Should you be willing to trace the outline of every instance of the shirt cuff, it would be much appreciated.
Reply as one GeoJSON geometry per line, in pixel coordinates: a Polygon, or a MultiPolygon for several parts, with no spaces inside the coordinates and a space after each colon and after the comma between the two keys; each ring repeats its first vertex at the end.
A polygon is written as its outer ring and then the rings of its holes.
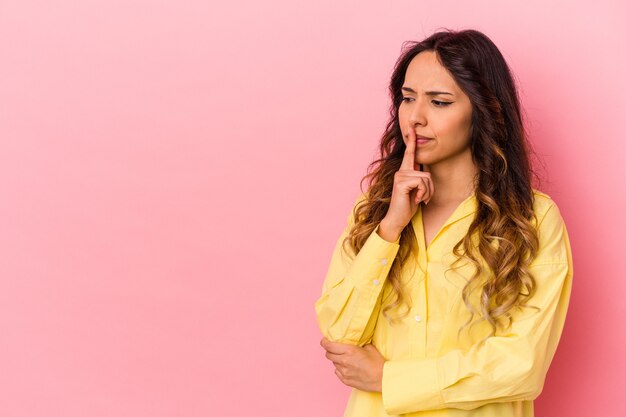
{"type": "Polygon", "coordinates": [[[400,248],[399,238],[394,242],[390,242],[384,239],[378,234],[379,226],[376,226],[367,239],[358,254],[351,268],[350,274],[355,283],[372,283],[376,286],[384,280],[385,280],[391,268],[393,262],[400,248]]]}
{"type": "Polygon", "coordinates": [[[382,381],[382,400],[385,411],[391,415],[403,414],[421,410],[437,409],[444,408],[445,404],[439,388],[439,380],[437,358],[418,360],[389,360],[384,363],[382,381]]]}

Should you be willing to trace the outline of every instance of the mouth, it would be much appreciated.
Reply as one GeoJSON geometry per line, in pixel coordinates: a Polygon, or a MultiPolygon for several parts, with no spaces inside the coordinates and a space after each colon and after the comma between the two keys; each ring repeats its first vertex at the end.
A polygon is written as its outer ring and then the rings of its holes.
{"type": "Polygon", "coordinates": [[[425,144],[433,140],[434,139],[422,136],[417,135],[416,137],[417,139],[417,144],[425,144]]]}

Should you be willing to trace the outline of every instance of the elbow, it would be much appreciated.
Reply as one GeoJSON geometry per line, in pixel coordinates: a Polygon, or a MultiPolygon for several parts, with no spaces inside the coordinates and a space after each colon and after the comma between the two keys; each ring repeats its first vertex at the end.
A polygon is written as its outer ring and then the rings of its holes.
{"type": "Polygon", "coordinates": [[[520,400],[534,400],[539,397],[543,389],[546,375],[546,371],[537,360],[529,360],[521,369],[522,372],[519,375],[519,385],[516,393],[511,393],[520,400]]]}
{"type": "Polygon", "coordinates": [[[344,339],[345,335],[341,333],[341,328],[338,324],[339,318],[340,315],[325,302],[322,298],[315,303],[316,319],[321,332],[324,337],[331,341],[339,341],[344,339]]]}
{"type": "Polygon", "coordinates": [[[490,378],[492,386],[499,387],[497,396],[503,400],[533,400],[537,398],[542,391],[546,373],[542,364],[533,354],[531,357],[518,358],[518,360],[508,362],[512,366],[498,366],[496,371],[492,373],[490,378]]]}
{"type": "Polygon", "coordinates": [[[540,371],[534,371],[536,372],[531,372],[531,374],[527,376],[526,392],[523,399],[528,400],[534,400],[539,397],[539,396],[543,390],[545,379],[545,373],[540,371]]]}
{"type": "Polygon", "coordinates": [[[535,353],[530,356],[529,365],[527,368],[524,376],[526,389],[526,399],[530,400],[534,400],[539,397],[543,390],[547,375],[551,362],[552,355],[548,353],[550,349],[533,349],[535,353]]]}
{"type": "Polygon", "coordinates": [[[329,338],[329,336],[331,325],[331,320],[329,320],[329,313],[323,304],[318,301],[315,305],[316,319],[319,328],[324,337],[329,338]]]}
{"type": "Polygon", "coordinates": [[[358,345],[360,346],[364,345],[367,341],[360,338],[358,333],[350,329],[349,325],[345,322],[345,318],[338,315],[335,311],[324,306],[320,306],[318,310],[316,305],[316,314],[318,326],[323,336],[330,341],[334,342],[358,345]]]}
{"type": "Polygon", "coordinates": [[[340,326],[336,323],[329,320],[324,320],[322,316],[318,316],[318,324],[321,332],[323,336],[331,342],[348,343],[356,344],[356,341],[353,341],[346,333],[345,327],[340,326]]]}

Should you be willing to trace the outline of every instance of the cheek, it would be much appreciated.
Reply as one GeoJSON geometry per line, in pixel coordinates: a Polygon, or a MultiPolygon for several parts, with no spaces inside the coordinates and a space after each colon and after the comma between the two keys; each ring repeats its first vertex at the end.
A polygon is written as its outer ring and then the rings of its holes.
{"type": "Polygon", "coordinates": [[[449,115],[444,119],[433,120],[431,127],[436,137],[457,143],[469,140],[469,135],[471,127],[471,117],[463,113],[449,115]]]}
{"type": "Polygon", "coordinates": [[[400,106],[398,109],[398,118],[400,122],[401,126],[403,126],[407,118],[407,113],[404,109],[404,106],[400,106]]]}
{"type": "Polygon", "coordinates": [[[469,137],[471,133],[472,127],[472,109],[470,104],[463,113],[459,116],[458,121],[458,129],[461,134],[469,140],[469,137]]]}

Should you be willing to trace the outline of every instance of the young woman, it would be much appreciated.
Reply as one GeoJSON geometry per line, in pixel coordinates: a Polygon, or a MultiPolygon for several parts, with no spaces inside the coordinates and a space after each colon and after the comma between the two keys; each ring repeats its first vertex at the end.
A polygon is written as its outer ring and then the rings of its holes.
{"type": "Polygon", "coordinates": [[[390,83],[391,117],[380,145],[381,157],[370,165],[368,190],[357,197],[346,227],[337,241],[315,310],[323,336],[321,343],[341,382],[353,388],[343,417],[421,416],[533,417],[533,401],[541,392],[565,322],[573,276],[572,256],[567,231],[558,207],[548,195],[532,187],[528,145],[515,84],[503,56],[490,39],[477,30],[445,30],[409,46],[398,60],[390,83]]]}

